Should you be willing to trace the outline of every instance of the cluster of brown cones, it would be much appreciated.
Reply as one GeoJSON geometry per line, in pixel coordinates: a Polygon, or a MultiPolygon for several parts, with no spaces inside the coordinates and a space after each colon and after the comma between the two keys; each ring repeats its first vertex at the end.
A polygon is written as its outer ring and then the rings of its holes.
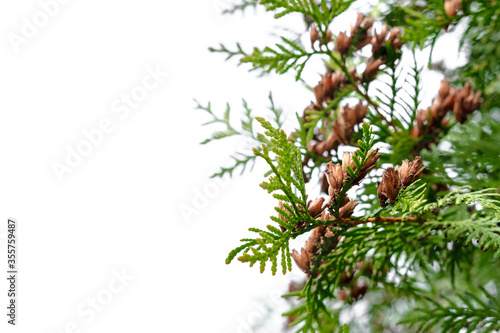
{"type": "Polygon", "coordinates": [[[359,50],[369,44],[372,44],[372,52],[374,55],[389,41],[394,49],[398,49],[403,45],[403,41],[400,38],[401,31],[397,28],[393,28],[389,33],[387,25],[384,25],[381,32],[377,34],[378,33],[371,34],[371,30],[373,25],[373,19],[364,17],[364,14],[358,13],[357,19],[354,25],[351,25],[349,37],[346,32],[341,32],[337,38],[335,46],[335,50],[341,54],[341,56],[345,57],[353,47],[353,50],[359,50]]]}
{"type": "MultiPolygon", "coordinates": [[[[325,203],[324,197],[309,202],[308,207],[308,211],[311,216],[324,221],[331,219],[330,213],[326,210],[326,206],[332,208],[345,183],[350,180],[350,175],[347,169],[348,165],[354,172],[357,168],[352,158],[356,158],[352,153],[344,152],[342,165],[329,162],[327,166],[326,176],[329,186],[329,200],[325,203]]],[[[330,227],[321,226],[314,229],[309,238],[306,242],[300,253],[295,250],[291,254],[298,267],[307,274],[310,274],[310,268],[313,263],[313,258],[321,251],[322,245],[326,242],[325,238],[330,238],[336,236],[330,227]]],[[[377,149],[369,152],[369,158],[357,173],[357,177],[353,180],[352,184],[359,184],[364,177],[373,169],[380,156],[377,149]]],[[[343,196],[338,214],[339,218],[344,219],[348,219],[353,213],[358,202],[343,196]]],[[[339,239],[333,239],[326,250],[329,252],[338,244],[339,239]]]]}
{"type": "Polygon", "coordinates": [[[354,126],[361,124],[367,113],[368,109],[366,105],[364,105],[360,102],[353,107],[348,104],[340,109],[337,119],[333,122],[332,130],[326,139],[322,141],[311,141],[308,146],[309,151],[319,156],[323,156],[323,154],[337,148],[341,144],[349,144],[354,133],[354,126]]]}
{"type": "Polygon", "coordinates": [[[450,119],[446,117],[448,112],[452,111],[457,121],[463,124],[467,119],[468,115],[478,109],[481,104],[481,91],[476,92],[472,91],[469,83],[466,83],[461,90],[451,86],[447,80],[442,79],[438,95],[429,109],[419,110],[415,118],[416,122],[413,127],[411,133],[411,137],[418,138],[425,134],[435,134],[440,127],[445,127],[450,119]]]}
{"type": "Polygon", "coordinates": [[[304,272],[309,275],[311,272],[311,265],[313,265],[313,259],[321,252],[323,246],[329,252],[338,244],[339,240],[335,235],[331,227],[321,226],[314,229],[306,242],[304,246],[301,250],[300,254],[294,249],[291,254],[292,257],[299,268],[304,272]],[[329,243],[327,249],[326,246],[327,242],[329,243]]]}
{"type": "Polygon", "coordinates": [[[397,28],[389,29],[387,25],[384,25],[379,33],[372,33],[373,19],[364,17],[363,14],[358,13],[357,19],[354,25],[351,25],[349,37],[346,32],[341,32],[336,40],[335,49],[342,57],[346,57],[352,50],[356,51],[370,44],[372,47],[372,56],[368,59],[365,70],[362,75],[363,80],[371,80],[379,71],[381,65],[385,63],[384,55],[381,51],[388,42],[394,51],[398,52],[404,43],[401,39],[401,29],[397,28]]]}
{"type": "Polygon", "coordinates": [[[316,26],[313,25],[311,29],[310,34],[311,47],[314,48],[315,43],[319,41],[320,45],[323,45],[329,43],[332,39],[332,34],[330,29],[327,29],[326,34],[326,43],[325,41],[320,35],[318,30],[316,26]]]}
{"type": "MultiPolygon", "coordinates": [[[[320,111],[324,109],[328,103],[338,97],[339,93],[349,89],[356,90],[356,85],[360,82],[373,79],[381,69],[382,65],[387,61],[386,57],[385,46],[390,45],[397,53],[404,42],[400,39],[401,31],[398,27],[390,30],[385,24],[379,33],[372,32],[373,20],[366,17],[362,14],[358,14],[356,21],[350,28],[349,33],[345,32],[340,33],[335,42],[335,48],[344,58],[349,52],[358,50],[370,44],[372,48],[372,56],[367,60],[366,68],[360,77],[355,68],[347,72],[330,70],[325,74],[314,88],[316,101],[311,103],[304,111],[305,118],[309,110],[320,111]]],[[[330,157],[331,151],[337,148],[341,144],[350,144],[355,130],[355,126],[360,124],[366,115],[368,110],[367,106],[360,102],[354,106],[347,105],[341,108],[335,121],[330,124],[326,123],[323,130],[318,131],[307,147],[310,152],[317,156],[330,157]]],[[[325,44],[316,27],[312,26],[311,31],[311,41],[313,45],[317,42],[325,44]]],[[[331,33],[327,29],[326,36],[326,43],[332,41],[331,33]]],[[[304,156],[303,166],[307,166],[311,158],[310,156],[304,156]]],[[[326,177],[323,183],[326,187],[326,177]]]]}
{"type": "Polygon", "coordinates": [[[384,208],[387,204],[387,199],[391,205],[394,204],[397,197],[400,191],[405,189],[418,179],[423,170],[422,163],[420,156],[417,156],[414,161],[410,162],[407,160],[403,161],[402,165],[394,168],[389,167],[383,175],[382,180],[378,186],[378,196],[380,204],[384,208]]]}
{"type": "MultiPolygon", "coordinates": [[[[373,25],[373,19],[367,18],[359,12],[355,24],[351,26],[349,37],[346,32],[341,32],[337,38],[335,45],[335,49],[344,57],[348,54],[352,47],[354,51],[358,50],[369,44],[372,46],[372,55],[367,61],[366,68],[361,77],[357,76],[356,67],[349,71],[350,78],[343,72],[332,72],[331,70],[325,75],[321,79],[314,90],[316,101],[310,108],[318,107],[322,109],[324,103],[335,98],[337,91],[346,87],[354,82],[359,82],[363,80],[372,79],[380,70],[380,66],[386,62],[385,53],[381,51],[388,42],[397,53],[404,42],[400,39],[401,29],[397,28],[389,29],[387,25],[383,26],[380,32],[371,34],[371,30],[373,25]]],[[[323,43],[316,28],[314,26],[311,30],[311,43],[313,44],[318,40],[323,43]]],[[[331,34],[327,29],[327,39],[331,40],[331,34]]]]}
{"type": "MultiPolygon", "coordinates": [[[[342,165],[331,162],[327,164],[326,178],[329,186],[328,189],[328,193],[330,197],[330,201],[333,202],[336,200],[337,196],[342,190],[344,183],[348,181],[351,177],[347,169],[348,166],[354,171],[356,168],[353,158],[358,158],[352,153],[344,152],[342,161],[342,165]]],[[[352,185],[358,185],[361,181],[371,170],[375,168],[375,164],[381,156],[377,149],[369,151],[369,157],[365,164],[362,165],[357,175],[356,179],[353,180],[352,185]]]]}
{"type": "MultiPolygon", "coordinates": [[[[336,93],[351,84],[349,80],[346,76],[344,72],[329,72],[325,74],[314,88],[314,92],[316,100],[316,103],[312,103],[312,105],[305,110],[317,108],[323,109],[324,104],[336,97],[336,93]]],[[[355,77],[356,73],[354,69],[350,74],[350,75],[355,77]]]]}

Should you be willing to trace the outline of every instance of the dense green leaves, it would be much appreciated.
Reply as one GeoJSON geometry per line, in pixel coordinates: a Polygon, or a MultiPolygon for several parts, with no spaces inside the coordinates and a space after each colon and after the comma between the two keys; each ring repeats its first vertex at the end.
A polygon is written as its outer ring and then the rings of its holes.
{"type": "Polygon", "coordinates": [[[478,288],[478,293],[467,292],[459,293],[452,297],[441,296],[439,300],[429,298],[425,298],[416,309],[413,309],[402,322],[411,324],[416,327],[419,332],[427,332],[434,328],[438,328],[443,331],[456,331],[465,328],[464,332],[491,331],[500,329],[500,299],[497,295],[493,296],[488,291],[483,288],[478,288]]]}
{"type": "MultiPolygon", "coordinates": [[[[378,77],[361,77],[360,65],[373,63],[350,44],[348,52],[341,57],[335,48],[336,36],[328,43],[316,43],[313,48],[300,43],[304,36],[281,36],[275,45],[246,51],[238,43],[233,51],[223,45],[213,50],[236,58],[262,73],[293,73],[298,81],[312,56],[324,58],[329,73],[341,73],[346,78],[337,90],[302,114],[297,114],[297,126],[288,137],[283,128],[282,113],[275,106],[270,95],[272,122],[254,116],[244,101],[240,126],[232,126],[229,106],[219,118],[209,107],[202,107],[213,119],[207,123],[224,126],[203,143],[245,135],[255,144],[254,154],[234,155],[234,165],[221,170],[216,176],[230,175],[237,166],[243,169],[258,157],[267,163],[269,170],[261,186],[279,202],[271,219],[272,223],[265,228],[250,228],[253,237],[242,239],[242,244],[228,254],[227,264],[238,257],[239,261],[260,267],[261,273],[268,266],[274,275],[280,267],[283,274],[292,269],[289,241],[319,227],[328,227],[333,236],[320,238],[308,263],[305,286],[287,295],[297,305],[284,314],[299,332],[389,331],[488,331],[498,327],[500,309],[497,292],[477,285],[500,287],[498,272],[500,252],[500,144],[500,104],[499,63],[500,19],[499,2],[482,0],[463,1],[451,8],[448,0],[382,1],[373,12],[380,21],[405,29],[402,37],[407,43],[403,50],[409,57],[388,53],[383,60],[378,77]],[[436,122],[432,131],[426,131],[431,118],[424,119],[420,135],[411,135],[424,96],[429,93],[435,96],[439,92],[425,91],[422,81],[426,61],[433,70],[440,71],[458,88],[470,81],[474,90],[481,89],[483,93],[481,114],[469,115],[469,121],[462,125],[456,123],[451,111],[436,122]],[[401,190],[392,205],[380,209],[376,190],[384,169],[374,170],[358,185],[353,185],[375,144],[383,154],[379,161],[385,170],[420,155],[426,168],[419,181],[401,190]],[[340,162],[342,151],[354,151],[353,165],[345,167],[342,185],[328,204],[329,219],[316,219],[308,213],[308,206],[317,193],[306,193],[306,181],[320,183],[327,162],[340,162]],[[469,57],[467,64],[453,70],[431,63],[432,55],[427,59],[417,59],[417,53],[432,50],[447,31],[454,31],[460,23],[466,27],[461,42],[469,57]],[[354,98],[368,106],[367,124],[338,129],[334,125],[343,106],[354,98]],[[371,328],[352,321],[346,325],[339,319],[364,297],[371,328]],[[315,154],[309,148],[337,132],[348,133],[349,140],[334,143],[331,150],[315,154]],[[350,219],[342,219],[339,215],[340,206],[346,203],[347,192],[363,205],[350,219]],[[265,134],[254,134],[254,119],[266,130],[265,134]],[[403,317],[399,308],[405,308],[411,315],[403,317]],[[366,288],[359,292],[359,283],[366,288]]],[[[308,27],[316,26],[319,40],[329,40],[327,32],[335,18],[349,8],[354,1],[300,0],[262,0],[259,4],[279,18],[292,14],[301,14],[308,27]]],[[[243,0],[227,12],[257,6],[257,1],[243,0]]],[[[328,82],[313,91],[320,96],[328,82]]]]}

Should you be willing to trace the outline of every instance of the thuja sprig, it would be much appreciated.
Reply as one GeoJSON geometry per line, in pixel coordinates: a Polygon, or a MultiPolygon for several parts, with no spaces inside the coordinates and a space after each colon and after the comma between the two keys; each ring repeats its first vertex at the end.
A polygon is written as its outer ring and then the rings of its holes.
{"type": "Polygon", "coordinates": [[[423,212],[428,212],[438,208],[442,208],[453,205],[467,204],[468,205],[479,203],[484,208],[493,210],[495,214],[496,218],[500,218],[500,203],[498,190],[494,188],[490,188],[474,191],[473,192],[470,186],[464,186],[449,192],[442,198],[432,203],[426,205],[420,210],[423,212]]]}
{"type": "Polygon", "coordinates": [[[269,177],[268,181],[263,182],[260,186],[265,189],[270,193],[280,190],[282,193],[272,195],[278,199],[290,203],[294,210],[295,214],[300,215],[298,205],[306,206],[306,201],[305,184],[302,173],[301,156],[300,150],[289,140],[287,135],[283,130],[279,130],[273,127],[271,123],[260,117],[256,117],[257,121],[266,129],[265,135],[271,138],[271,142],[272,146],[271,150],[277,157],[276,163],[272,159],[268,145],[262,143],[262,152],[254,147],[254,154],[264,159],[271,168],[273,175],[269,177]],[[295,194],[295,189],[300,193],[300,197],[295,194]]]}
{"type": "Polygon", "coordinates": [[[243,11],[250,7],[256,8],[260,1],[256,0],[241,0],[240,2],[235,4],[231,4],[231,7],[227,9],[223,10],[222,14],[233,14],[238,11],[243,11]]]}
{"type": "Polygon", "coordinates": [[[454,298],[442,296],[437,300],[427,297],[419,303],[417,308],[406,314],[401,323],[407,323],[416,328],[418,332],[427,332],[439,325],[441,331],[452,331],[467,327],[467,332],[488,331],[492,331],[500,329],[500,302],[499,298],[492,295],[483,287],[480,287],[480,292],[477,294],[470,292],[460,293],[456,293],[454,298]]]}
{"type": "Polygon", "coordinates": [[[254,149],[254,154],[267,162],[271,169],[269,178],[260,185],[282,203],[276,209],[280,217],[271,218],[278,223],[278,227],[268,225],[266,230],[250,228],[251,232],[257,233],[260,237],[255,239],[241,239],[244,244],[230,252],[225,263],[230,263],[240,251],[244,253],[237,259],[242,262],[248,262],[252,267],[256,262],[260,262],[260,269],[262,273],[268,261],[272,264],[272,273],[276,274],[278,257],[281,250],[281,263],[283,275],[292,268],[289,246],[290,238],[295,237],[297,232],[296,226],[299,222],[308,221],[315,221],[304,207],[308,206],[306,202],[305,184],[302,173],[301,156],[299,148],[289,141],[285,132],[273,127],[271,123],[257,116],[257,120],[266,130],[265,135],[270,138],[269,145],[262,143],[262,150],[254,149]]]}
{"type": "Polygon", "coordinates": [[[335,167],[331,162],[328,167],[328,180],[330,185],[329,189],[330,201],[330,213],[334,215],[337,219],[341,219],[341,207],[346,194],[354,185],[358,185],[360,182],[375,166],[376,161],[380,158],[380,154],[377,154],[378,150],[371,150],[375,142],[372,133],[372,128],[366,123],[362,124],[363,140],[358,141],[359,148],[353,154],[349,153],[344,153],[341,167],[337,164],[335,167]]]}
{"type": "MultiPolygon", "coordinates": [[[[439,175],[426,157],[420,158],[422,151],[433,148],[455,123],[464,123],[482,104],[481,94],[465,83],[470,73],[459,78],[446,75],[454,85],[458,83],[463,88],[454,88],[446,80],[442,82],[438,96],[427,110],[420,109],[420,77],[422,69],[416,63],[415,52],[409,76],[400,75],[405,65],[402,53],[421,45],[434,45],[441,31],[456,24],[464,15],[471,16],[471,24],[480,35],[492,30],[483,28],[485,22],[496,20],[495,2],[450,0],[430,1],[427,7],[413,1],[407,9],[392,1],[387,4],[393,10],[383,20],[388,24],[376,29],[372,19],[359,14],[354,24],[335,37],[329,28],[334,18],[354,1],[311,0],[306,1],[261,0],[260,4],[280,17],[293,13],[301,13],[308,24],[312,47],[301,45],[300,40],[282,37],[276,45],[246,53],[238,43],[234,52],[221,45],[218,51],[251,64],[253,69],[281,74],[292,72],[299,79],[305,66],[315,54],[328,59],[326,72],[313,90],[316,99],[298,118],[298,129],[288,137],[281,128],[258,117],[267,133],[255,136],[263,145],[254,151],[253,160],[260,156],[269,166],[268,178],[260,185],[279,201],[275,208],[277,215],[271,217],[273,224],[261,229],[249,228],[254,237],[242,239],[242,244],[231,252],[225,262],[229,263],[240,254],[238,261],[259,265],[262,273],[269,262],[274,275],[280,259],[283,274],[292,269],[293,261],[305,274],[304,287],[289,294],[299,299],[298,307],[286,313],[292,326],[297,325],[299,332],[331,332],[340,329],[339,313],[363,297],[372,308],[387,305],[376,304],[370,296],[382,290],[398,290],[391,296],[413,308],[420,299],[417,282],[433,289],[440,286],[434,279],[436,271],[454,281],[455,268],[487,266],[473,261],[471,254],[475,249],[495,251],[487,265],[494,267],[496,258],[500,257],[500,205],[498,189],[480,190],[495,185],[486,181],[485,175],[493,173],[495,160],[487,160],[483,155],[496,156],[493,150],[481,147],[480,154],[462,153],[467,142],[485,140],[482,136],[473,139],[464,135],[459,136],[458,145],[449,151],[457,166],[464,162],[478,164],[478,173],[458,172],[466,184],[472,184],[474,178],[481,178],[481,184],[473,188],[456,188],[439,175]],[[324,171],[325,163],[327,172],[320,172],[322,189],[330,195],[308,201],[304,185],[317,169],[324,171]],[[352,217],[357,202],[346,194],[357,185],[366,191],[357,199],[370,206],[366,215],[352,217]],[[311,233],[300,251],[289,249],[289,241],[304,233],[311,233]],[[372,171],[378,161],[394,164],[381,175],[372,171]],[[390,152],[380,158],[373,141],[386,143],[390,152]],[[340,144],[360,148],[355,152],[337,156],[340,144]],[[381,82],[389,80],[385,90],[374,91],[375,79],[381,82]],[[409,15],[393,17],[395,6],[409,15]],[[345,100],[352,97],[360,102],[356,104],[347,105],[345,100]],[[360,125],[368,120],[374,128],[375,140],[368,125],[360,125]],[[352,65],[366,63],[363,73],[352,65]],[[477,8],[489,10],[490,14],[477,14],[477,8]],[[423,180],[419,180],[425,162],[427,169],[423,180]],[[411,49],[400,49],[405,41],[411,49]],[[450,192],[443,197],[436,198],[441,192],[450,192]]],[[[487,308],[467,299],[457,306],[445,300],[430,308],[426,316],[409,323],[444,323],[448,330],[465,326],[470,332],[476,323],[478,328],[489,320],[487,308]]],[[[470,63],[489,65],[484,59],[471,57],[469,66],[474,77],[490,75],[496,79],[495,71],[472,70],[470,63]]],[[[474,88],[482,89],[492,104],[490,93],[473,78],[474,88]]],[[[450,164],[436,156],[441,169],[446,172],[450,164]]],[[[469,30],[464,34],[471,43],[479,44],[469,30]]],[[[257,2],[242,0],[242,9],[257,2]]],[[[248,112],[245,126],[250,127],[253,120],[248,112]]],[[[478,133],[484,133],[485,127],[479,124],[478,133]]],[[[494,273],[484,274],[497,282],[494,273]]]]}
{"type": "Polygon", "coordinates": [[[332,20],[350,7],[350,5],[356,0],[336,1],[325,1],[327,0],[313,1],[287,0],[261,0],[260,4],[264,5],[268,11],[274,11],[276,19],[292,13],[299,13],[309,17],[318,24],[324,27],[328,27],[332,20]]]}
{"type": "MultiPolygon", "coordinates": [[[[306,65],[313,55],[318,54],[330,54],[330,52],[320,48],[317,49],[313,47],[311,51],[306,50],[299,40],[295,41],[282,36],[281,42],[276,44],[275,47],[266,47],[262,49],[256,48],[250,53],[246,53],[238,43],[235,50],[231,50],[222,44],[217,48],[210,48],[211,52],[223,53],[227,55],[227,59],[237,56],[241,56],[240,62],[251,64],[253,70],[261,70],[266,73],[274,71],[279,74],[284,74],[291,70],[296,71],[296,79],[299,80],[306,65]]],[[[299,13],[307,17],[315,23],[314,31],[317,33],[316,39],[321,41],[321,45],[325,45],[332,40],[332,34],[328,27],[332,23],[333,19],[348,9],[355,0],[339,1],[334,2],[322,0],[318,2],[315,1],[263,0],[258,3],[264,6],[269,11],[274,11],[276,19],[292,13],[299,13]]]]}
{"type": "MultiPolygon", "coordinates": [[[[270,144],[270,141],[261,134],[255,134],[253,128],[254,118],[253,111],[246,102],[243,98],[242,103],[244,111],[238,130],[232,123],[230,118],[231,114],[231,108],[228,103],[222,117],[218,116],[212,109],[211,102],[204,106],[196,101],[197,105],[196,109],[205,110],[212,119],[202,125],[204,126],[218,124],[223,125],[226,129],[214,132],[210,138],[204,140],[201,144],[207,144],[211,142],[235,136],[239,136],[244,138],[248,141],[248,145],[252,144],[263,143],[270,144]]],[[[229,167],[221,167],[219,172],[213,174],[211,177],[222,177],[227,174],[232,177],[234,171],[239,167],[241,175],[245,171],[247,167],[253,168],[257,156],[253,154],[249,154],[245,151],[237,151],[230,156],[235,163],[229,167]]],[[[271,112],[274,125],[279,129],[283,126],[283,110],[275,105],[271,92],[268,97],[270,104],[268,108],[271,112]]]]}

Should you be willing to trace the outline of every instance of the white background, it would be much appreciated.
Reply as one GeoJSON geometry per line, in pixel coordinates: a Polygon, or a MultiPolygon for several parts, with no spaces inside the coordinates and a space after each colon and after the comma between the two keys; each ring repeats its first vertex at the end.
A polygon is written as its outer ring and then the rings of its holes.
{"type": "MultiPolygon", "coordinates": [[[[264,275],[237,262],[227,267],[223,260],[240,238],[248,236],[247,227],[262,227],[269,223],[275,202],[258,185],[266,168],[259,162],[252,173],[218,183],[208,177],[221,166],[229,164],[228,154],[242,144],[240,138],[204,146],[198,144],[216,129],[200,126],[210,118],[195,107],[194,97],[204,105],[210,100],[215,111],[221,114],[227,101],[233,106],[236,118],[241,109],[241,98],[245,98],[258,115],[265,115],[268,91],[273,90],[276,103],[286,111],[290,126],[294,126],[294,115],[308,105],[314,95],[290,76],[259,78],[244,66],[236,67],[236,61],[224,62],[224,56],[208,53],[208,47],[223,42],[230,48],[238,40],[249,50],[254,46],[263,46],[276,39],[269,33],[276,24],[301,32],[305,28],[299,16],[274,22],[267,13],[251,11],[231,17],[219,15],[230,1],[73,0],[61,5],[44,24],[18,46],[12,36],[22,36],[28,19],[31,23],[43,11],[39,1],[3,1],[0,5],[0,223],[0,306],[0,332],[254,332],[266,305],[274,307],[274,314],[281,313],[288,305],[272,296],[286,291],[290,277],[264,275]],[[18,315],[16,328],[7,324],[6,244],[5,235],[8,216],[18,220],[18,315]],[[85,139],[83,132],[96,130],[103,119],[109,119],[114,126],[80,163],[59,179],[54,170],[54,163],[65,163],[69,148],[76,149],[85,139]],[[147,67],[170,73],[128,116],[114,111],[123,94],[130,94],[148,75],[147,67]],[[134,278],[120,286],[113,276],[122,271],[134,278]],[[96,297],[107,304],[92,311],[87,302],[96,297]],[[208,202],[200,202],[198,192],[210,191],[208,202]],[[197,214],[181,214],[187,207],[197,214]]],[[[313,85],[323,70],[318,59],[305,77],[313,85]]],[[[276,314],[264,331],[278,331],[283,324],[276,314]]],[[[429,86],[435,90],[440,80],[431,80],[429,86]]],[[[342,18],[348,23],[354,18],[352,13],[342,18]]],[[[297,268],[292,277],[302,277],[297,268]]]]}

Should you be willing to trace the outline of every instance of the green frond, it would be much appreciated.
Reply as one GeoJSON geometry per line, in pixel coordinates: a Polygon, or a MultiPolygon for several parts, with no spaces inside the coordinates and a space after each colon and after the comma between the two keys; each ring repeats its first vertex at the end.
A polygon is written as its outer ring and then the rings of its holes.
{"type": "Polygon", "coordinates": [[[484,208],[491,209],[495,212],[495,217],[500,218],[500,200],[498,199],[500,195],[495,188],[484,189],[472,192],[470,186],[465,186],[449,192],[442,198],[435,202],[426,205],[422,207],[421,212],[429,212],[438,208],[443,208],[448,206],[466,204],[466,205],[479,204],[484,208]]]}
{"type": "MultiPolygon", "coordinates": [[[[196,109],[202,110],[206,112],[211,116],[211,120],[203,124],[204,126],[211,125],[220,124],[226,128],[223,130],[215,131],[210,137],[201,142],[201,144],[206,144],[214,141],[237,136],[244,139],[243,143],[259,145],[259,143],[270,144],[270,141],[260,134],[254,134],[253,124],[255,119],[252,110],[243,98],[242,103],[244,111],[243,116],[239,122],[240,124],[238,129],[231,123],[231,108],[228,103],[221,117],[213,111],[210,102],[205,107],[195,100],[197,104],[196,109]]],[[[222,177],[226,175],[232,176],[235,170],[239,169],[241,175],[248,168],[252,169],[256,161],[256,155],[252,154],[248,148],[248,152],[241,149],[230,156],[234,163],[229,166],[222,166],[218,172],[214,173],[211,177],[222,177]]],[[[276,106],[270,92],[269,97],[270,104],[269,109],[273,117],[274,124],[279,128],[283,127],[282,110],[276,106]]]]}
{"type": "Polygon", "coordinates": [[[440,331],[460,331],[465,328],[467,332],[489,332],[500,329],[500,302],[498,298],[493,296],[481,287],[479,294],[471,293],[464,293],[458,294],[454,297],[441,296],[438,301],[428,297],[421,302],[417,308],[411,310],[401,322],[410,324],[412,326],[417,327],[417,331],[422,332],[427,332],[434,328],[439,328],[440,331]]]}
{"type": "Polygon", "coordinates": [[[299,13],[305,16],[309,16],[319,25],[327,28],[334,18],[349,8],[350,6],[356,0],[334,1],[330,1],[322,0],[318,1],[308,0],[261,0],[260,3],[265,6],[268,11],[274,11],[276,19],[292,13],[299,13]]]}
{"type": "Polygon", "coordinates": [[[281,37],[282,43],[275,44],[275,48],[267,47],[263,49],[254,48],[253,52],[250,54],[246,54],[240,59],[241,63],[248,63],[252,65],[252,70],[261,70],[266,73],[275,72],[278,74],[284,74],[291,70],[296,71],[296,78],[298,81],[306,64],[311,57],[317,52],[315,51],[307,52],[304,47],[297,42],[281,37]]]}
{"type": "Polygon", "coordinates": [[[256,8],[259,3],[259,0],[239,0],[239,2],[240,3],[232,4],[230,8],[226,9],[221,13],[224,14],[233,14],[239,11],[243,11],[247,9],[248,8],[256,8]]]}
{"type": "Polygon", "coordinates": [[[400,192],[392,209],[391,214],[401,214],[404,216],[418,212],[420,210],[427,200],[426,197],[426,185],[423,181],[419,179],[410,186],[404,190],[400,192]]]}

